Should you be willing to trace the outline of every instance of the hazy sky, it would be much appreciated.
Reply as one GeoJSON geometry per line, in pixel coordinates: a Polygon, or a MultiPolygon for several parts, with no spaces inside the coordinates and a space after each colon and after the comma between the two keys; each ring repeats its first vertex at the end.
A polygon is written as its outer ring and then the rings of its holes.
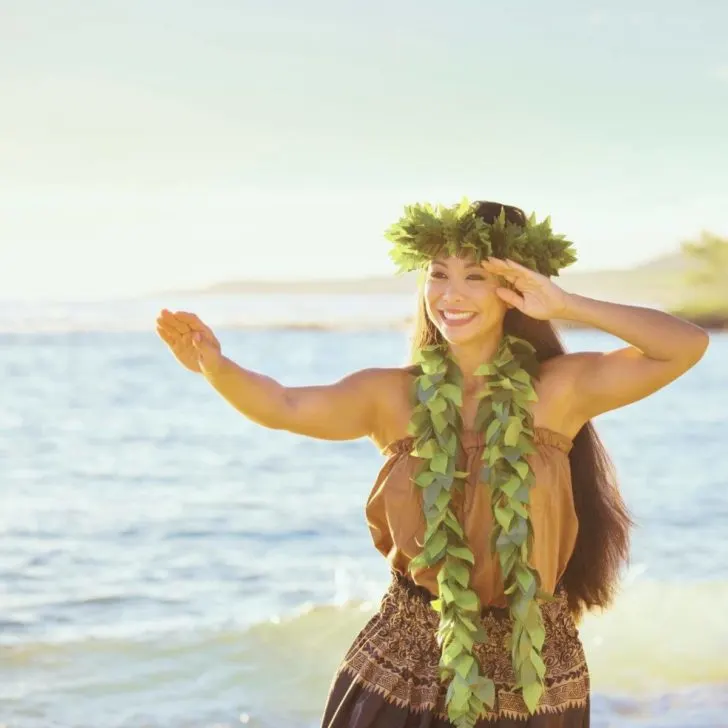
{"type": "Polygon", "coordinates": [[[232,278],[310,278],[382,274],[392,270],[382,233],[408,202],[428,200],[455,203],[462,195],[511,203],[552,219],[554,228],[577,242],[581,268],[624,267],[668,251],[706,227],[728,236],[728,3],[619,0],[596,6],[582,1],[489,3],[484,0],[277,2],[157,0],[133,1],[0,0],[0,297],[82,297],[201,285],[232,278]]]}

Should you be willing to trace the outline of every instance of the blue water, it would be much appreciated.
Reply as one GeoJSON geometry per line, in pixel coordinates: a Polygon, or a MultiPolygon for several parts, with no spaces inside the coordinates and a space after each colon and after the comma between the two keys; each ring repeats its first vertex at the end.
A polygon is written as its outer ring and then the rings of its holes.
{"type": "MultiPolygon", "coordinates": [[[[383,459],[368,441],[328,443],[259,428],[238,415],[200,378],[180,368],[151,331],[66,332],[0,334],[0,721],[11,728],[49,727],[316,726],[332,674],[345,649],[372,613],[388,582],[387,565],[370,543],[362,508],[383,459]]],[[[581,630],[593,676],[595,726],[727,726],[728,614],[728,337],[716,334],[705,357],[694,370],[653,397],[598,419],[596,423],[615,461],[623,492],[636,520],[631,563],[614,609],[586,619],[581,630]]],[[[402,364],[408,343],[399,331],[218,331],[227,353],[243,365],[291,384],[330,382],[359,367],[402,364]]],[[[565,338],[570,350],[607,349],[618,342],[597,332],[568,332],[565,338]]]]}

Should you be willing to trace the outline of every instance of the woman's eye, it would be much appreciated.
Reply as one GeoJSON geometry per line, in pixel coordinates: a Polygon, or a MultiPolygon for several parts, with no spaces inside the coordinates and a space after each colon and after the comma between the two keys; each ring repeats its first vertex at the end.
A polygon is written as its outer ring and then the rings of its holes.
{"type": "Polygon", "coordinates": [[[485,276],[480,274],[473,274],[469,276],[468,275],[468,279],[483,281],[485,280],[485,276]]]}
{"type": "Polygon", "coordinates": [[[430,273],[430,277],[433,278],[445,278],[445,274],[441,272],[437,271],[434,271],[430,273]]]}

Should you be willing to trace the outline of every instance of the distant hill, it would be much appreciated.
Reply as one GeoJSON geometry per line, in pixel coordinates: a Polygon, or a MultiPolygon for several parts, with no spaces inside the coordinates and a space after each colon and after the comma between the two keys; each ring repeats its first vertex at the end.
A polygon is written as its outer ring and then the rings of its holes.
{"type": "MultiPolygon", "coordinates": [[[[670,307],[679,303],[684,284],[683,279],[688,263],[680,251],[656,259],[630,269],[575,272],[565,271],[557,282],[571,292],[611,300],[663,307],[670,307]]],[[[414,293],[416,289],[417,273],[366,278],[288,281],[227,281],[186,293],[218,295],[235,294],[348,294],[371,295],[414,293]]]]}

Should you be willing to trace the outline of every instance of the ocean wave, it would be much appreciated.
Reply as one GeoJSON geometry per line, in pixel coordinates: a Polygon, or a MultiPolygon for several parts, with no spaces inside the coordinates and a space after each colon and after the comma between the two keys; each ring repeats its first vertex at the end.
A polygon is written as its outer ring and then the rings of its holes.
{"type": "MultiPolygon", "coordinates": [[[[638,694],[689,685],[728,683],[728,624],[725,619],[724,606],[728,601],[728,583],[660,583],[640,581],[624,589],[613,606],[603,613],[588,613],[579,625],[595,687],[599,690],[638,694]]],[[[187,655],[219,657],[224,653],[251,672],[272,677],[287,661],[287,655],[296,654],[302,666],[308,662],[326,665],[326,674],[333,670],[356,634],[374,613],[378,605],[371,601],[349,601],[340,605],[304,605],[295,612],[244,627],[198,630],[184,634],[142,635],[136,640],[105,638],[71,640],[64,642],[22,642],[3,648],[6,664],[26,662],[29,657],[42,661],[45,655],[77,658],[87,653],[112,655],[171,657],[181,660],[187,655]]],[[[303,675],[310,672],[309,666],[301,669],[303,675]]]]}
{"type": "MultiPolygon", "coordinates": [[[[6,724],[14,728],[41,725],[30,720],[31,716],[56,716],[66,726],[149,727],[239,725],[237,715],[244,715],[249,727],[262,728],[283,725],[299,728],[317,726],[333,674],[354,637],[378,608],[377,601],[348,601],[342,604],[308,604],[294,612],[250,625],[212,629],[180,625],[160,625],[161,631],[130,638],[83,638],[52,642],[22,642],[0,648],[0,702],[7,710],[6,724]]],[[[579,626],[592,675],[594,726],[721,726],[712,718],[728,708],[728,663],[725,659],[728,631],[720,605],[728,599],[728,583],[674,584],[638,582],[628,585],[611,609],[600,615],[588,615],[579,626]]]]}

